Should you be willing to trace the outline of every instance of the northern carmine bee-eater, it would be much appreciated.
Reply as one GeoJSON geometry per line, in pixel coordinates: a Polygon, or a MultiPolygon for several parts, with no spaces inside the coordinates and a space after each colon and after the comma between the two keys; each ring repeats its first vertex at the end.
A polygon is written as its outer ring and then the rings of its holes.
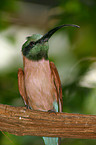
{"type": "MultiPolygon", "coordinates": [[[[47,33],[43,36],[39,34],[33,34],[32,36],[28,37],[27,36],[27,41],[23,44],[22,48],[23,60],[24,66],[24,70],[23,70],[20,68],[18,72],[18,81],[19,91],[23,99],[26,106],[31,109],[36,110],[46,111],[51,110],[58,112],[62,112],[62,104],[63,106],[62,99],[62,91],[61,84],[58,72],[53,62],[49,62],[48,57],[48,50],[49,48],[48,41],[53,34],[59,29],[66,26],[80,27],[78,26],[73,24],[69,24],[67,25],[65,24],[54,28],[47,33]]],[[[59,145],[59,139],[56,137],[43,137],[45,144],[46,145],[59,145]]]]}

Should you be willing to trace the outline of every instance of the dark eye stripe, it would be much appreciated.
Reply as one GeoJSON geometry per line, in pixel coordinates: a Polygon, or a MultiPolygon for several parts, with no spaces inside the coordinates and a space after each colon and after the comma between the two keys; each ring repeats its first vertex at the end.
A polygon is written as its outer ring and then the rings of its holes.
{"type": "Polygon", "coordinates": [[[34,40],[33,42],[32,40],[29,45],[31,45],[31,46],[35,44],[34,40]]]}
{"type": "Polygon", "coordinates": [[[30,45],[26,46],[24,49],[23,47],[23,51],[22,51],[24,56],[26,56],[32,48],[32,47],[33,46],[30,45]]]}
{"type": "Polygon", "coordinates": [[[26,56],[32,48],[34,46],[35,42],[33,41],[31,41],[25,48],[24,47],[22,51],[24,56],[26,56]]]}

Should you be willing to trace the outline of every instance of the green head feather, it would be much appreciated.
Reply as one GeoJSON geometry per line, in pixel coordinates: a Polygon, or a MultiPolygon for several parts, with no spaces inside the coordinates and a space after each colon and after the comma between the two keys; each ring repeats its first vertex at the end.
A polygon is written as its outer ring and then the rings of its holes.
{"type": "Polygon", "coordinates": [[[22,49],[23,51],[23,47],[24,48],[29,45],[31,41],[35,41],[34,42],[41,38],[43,36],[39,34],[34,34],[31,36],[26,37],[27,41],[23,44],[22,49]]]}
{"type": "Polygon", "coordinates": [[[27,57],[28,59],[33,60],[39,60],[43,58],[48,59],[48,48],[49,50],[48,42],[38,43],[35,42],[37,41],[43,36],[39,34],[34,34],[31,36],[27,37],[27,41],[23,44],[22,49],[22,51],[23,55],[27,57]]]}

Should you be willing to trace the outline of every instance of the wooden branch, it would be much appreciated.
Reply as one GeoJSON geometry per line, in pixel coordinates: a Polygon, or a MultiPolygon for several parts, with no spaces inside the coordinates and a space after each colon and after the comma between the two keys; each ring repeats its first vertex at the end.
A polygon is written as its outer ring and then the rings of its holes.
{"type": "Polygon", "coordinates": [[[94,115],[84,115],[80,114],[62,113],[53,113],[38,111],[34,111],[27,109],[24,107],[14,107],[6,105],[2,105],[1,103],[0,108],[0,131],[4,131],[20,136],[24,135],[39,136],[59,137],[69,138],[73,138],[92,139],[96,139],[96,116],[94,115]]]}

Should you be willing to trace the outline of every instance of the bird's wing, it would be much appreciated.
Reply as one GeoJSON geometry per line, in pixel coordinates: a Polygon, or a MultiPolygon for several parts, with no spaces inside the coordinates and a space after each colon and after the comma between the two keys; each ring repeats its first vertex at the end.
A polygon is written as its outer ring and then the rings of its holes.
{"type": "Polygon", "coordinates": [[[24,73],[22,69],[20,68],[19,67],[18,74],[18,86],[20,94],[22,97],[24,101],[25,105],[29,106],[28,105],[28,102],[25,90],[24,79],[24,73]]]}
{"type": "Polygon", "coordinates": [[[53,77],[55,86],[56,87],[57,95],[57,99],[59,103],[59,112],[62,112],[63,103],[62,96],[62,90],[60,78],[56,67],[55,68],[55,64],[52,62],[50,62],[50,66],[53,77]]]}

